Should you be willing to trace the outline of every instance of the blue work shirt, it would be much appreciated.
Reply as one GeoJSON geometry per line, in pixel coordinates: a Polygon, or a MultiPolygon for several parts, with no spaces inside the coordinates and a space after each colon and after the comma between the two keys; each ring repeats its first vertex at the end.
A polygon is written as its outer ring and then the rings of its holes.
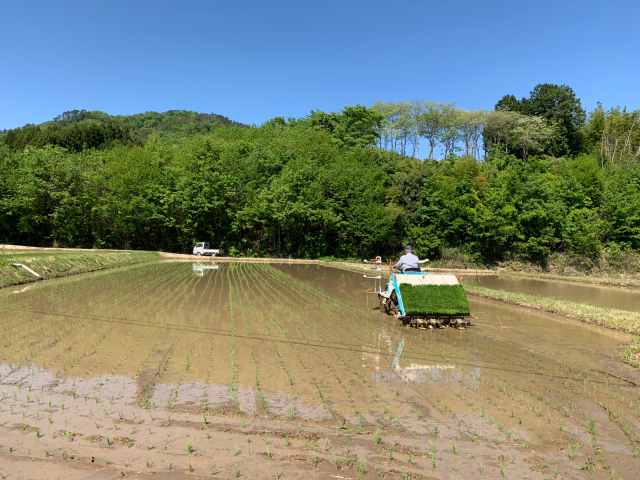
{"type": "Polygon", "coordinates": [[[394,266],[397,269],[403,271],[407,268],[419,268],[419,258],[411,253],[409,253],[402,256],[394,266]]]}

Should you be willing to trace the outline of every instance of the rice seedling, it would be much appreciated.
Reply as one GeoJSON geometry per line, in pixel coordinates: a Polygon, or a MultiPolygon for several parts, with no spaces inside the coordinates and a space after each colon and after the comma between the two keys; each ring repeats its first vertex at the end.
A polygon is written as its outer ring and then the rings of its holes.
{"type": "Polygon", "coordinates": [[[194,449],[192,443],[188,442],[187,445],[187,452],[190,454],[194,452],[194,449]]]}

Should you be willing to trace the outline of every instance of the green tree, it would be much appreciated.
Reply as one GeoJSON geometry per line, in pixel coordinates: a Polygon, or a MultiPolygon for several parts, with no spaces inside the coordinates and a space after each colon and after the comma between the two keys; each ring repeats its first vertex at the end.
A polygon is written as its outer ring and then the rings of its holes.
{"type": "Polygon", "coordinates": [[[564,85],[560,86],[553,84],[538,84],[530,93],[529,98],[523,98],[519,101],[512,95],[506,95],[496,104],[495,109],[505,111],[513,111],[524,115],[541,117],[554,127],[559,140],[548,145],[546,152],[556,156],[560,156],[568,154],[579,154],[583,147],[583,141],[581,130],[587,116],[581,105],[580,99],[576,97],[571,87],[564,85]]]}

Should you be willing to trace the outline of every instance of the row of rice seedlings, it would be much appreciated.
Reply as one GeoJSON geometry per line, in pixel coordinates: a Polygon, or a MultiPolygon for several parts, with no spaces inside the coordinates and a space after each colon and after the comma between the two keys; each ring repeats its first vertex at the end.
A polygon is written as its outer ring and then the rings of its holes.
{"type": "MultiPolygon", "coordinates": [[[[161,342],[165,334],[167,325],[172,316],[168,313],[171,307],[179,299],[183,300],[175,306],[175,312],[179,311],[182,307],[195,292],[197,284],[202,280],[201,276],[194,279],[185,276],[191,281],[184,281],[184,288],[180,295],[176,296],[174,302],[166,306],[165,310],[158,313],[150,326],[154,325],[156,320],[163,314],[165,315],[165,320],[161,328],[159,328],[158,336],[152,346],[148,349],[146,354],[137,366],[133,378],[138,377],[143,368],[156,351],[158,346],[161,342]],[[187,294],[188,286],[191,286],[191,291],[187,294]]],[[[179,338],[175,341],[167,354],[164,365],[160,367],[160,371],[168,369],[168,364],[175,351],[176,346],[179,342],[185,330],[184,327],[179,338]]],[[[150,394],[156,384],[150,384],[143,397],[138,401],[139,405],[146,405],[150,394]]],[[[156,324],[156,329],[160,326],[156,324]]],[[[191,314],[188,319],[191,320],[191,314]]]]}
{"type": "MultiPolygon", "coordinates": [[[[223,276],[217,271],[210,274],[214,276],[214,281],[213,286],[209,288],[209,284],[211,279],[209,276],[206,289],[209,290],[209,295],[206,303],[202,310],[202,319],[198,328],[196,342],[197,344],[197,337],[200,335],[205,323],[209,318],[210,308],[214,294],[219,290],[220,292],[218,296],[218,305],[214,317],[217,325],[221,304],[220,306],[223,287],[223,276]],[[222,283],[218,288],[218,279],[222,283]]],[[[215,343],[215,335],[212,335],[211,347],[209,350],[209,368],[205,378],[203,396],[204,400],[203,409],[208,403],[208,394],[206,386],[210,375],[210,371],[212,363],[212,354],[213,346],[215,343]]],[[[189,355],[193,355],[195,350],[195,346],[193,346],[189,355]]],[[[163,367],[160,377],[162,376],[165,371],[163,367]]],[[[190,357],[187,362],[190,366],[190,357]]]]}
{"type": "MultiPolygon", "coordinates": [[[[164,297],[162,302],[156,302],[156,306],[158,310],[155,316],[147,325],[132,347],[122,359],[118,366],[112,369],[112,375],[116,373],[125,365],[129,362],[134,354],[140,353],[139,347],[146,339],[146,335],[154,328],[159,326],[155,323],[157,319],[163,315],[165,316],[165,321],[161,328],[161,332],[165,329],[170,317],[167,313],[171,308],[179,299],[184,297],[189,285],[190,278],[184,275],[177,285],[171,285],[167,287],[171,294],[164,297]]],[[[140,368],[139,365],[136,371],[132,376],[133,380],[138,373],[140,368]]],[[[163,291],[155,293],[161,298],[163,291]]],[[[158,298],[153,295],[152,299],[158,298]]],[[[144,312],[147,314],[152,312],[144,312]]],[[[148,358],[149,353],[146,354],[148,358]]]]}
{"type": "MultiPolygon", "coordinates": [[[[31,312],[34,298],[41,304],[57,303],[65,306],[65,314],[74,314],[74,310],[84,311],[96,305],[102,305],[106,302],[110,303],[111,298],[116,295],[118,290],[113,288],[116,276],[112,271],[107,274],[82,276],[82,280],[78,277],[59,280],[54,283],[38,284],[39,289],[32,290],[26,295],[19,295],[19,302],[17,302],[16,309],[26,312],[31,312]]],[[[125,272],[118,271],[118,276],[123,275],[126,282],[127,273],[125,268],[125,272]]]]}
{"type": "MultiPolygon", "coordinates": [[[[177,348],[184,334],[190,325],[197,311],[199,306],[208,289],[210,291],[207,306],[210,302],[217,280],[218,274],[213,275],[208,275],[207,280],[200,296],[199,296],[195,306],[189,315],[187,321],[184,326],[178,337],[174,343],[172,349],[177,348]],[[214,280],[214,284],[213,288],[209,289],[209,285],[213,276],[214,280]]],[[[175,391],[174,389],[172,404],[176,404],[178,400],[180,386],[182,385],[186,376],[189,372],[191,365],[191,360],[199,339],[202,328],[206,319],[206,315],[202,315],[202,319],[198,326],[195,337],[190,350],[186,358],[187,362],[176,384],[175,391]]],[[[161,374],[168,369],[168,364],[170,359],[168,355],[167,358],[161,370],[161,374]]]]}
{"type": "MultiPolygon", "coordinates": [[[[53,338],[49,337],[44,344],[33,354],[36,355],[43,351],[55,346],[54,351],[60,349],[66,350],[65,346],[70,343],[72,347],[75,344],[82,344],[83,338],[78,339],[77,334],[81,331],[83,326],[87,323],[87,318],[92,318],[96,313],[101,312],[104,308],[104,303],[98,303],[94,308],[93,312],[85,313],[82,317],[70,322],[65,315],[64,321],[58,316],[54,316],[53,331],[55,332],[53,338]]],[[[128,292],[130,296],[137,296],[139,300],[144,298],[144,294],[138,291],[128,292]]],[[[46,367],[51,366],[52,358],[43,365],[46,367]]],[[[123,300],[131,298],[128,296],[124,296],[123,300]]]]}
{"type": "MultiPolygon", "coordinates": [[[[323,336],[299,315],[296,310],[297,305],[290,303],[285,296],[282,295],[281,289],[277,289],[268,279],[261,278],[265,281],[260,282],[256,279],[256,286],[261,289],[261,285],[267,285],[268,292],[263,292],[264,296],[270,295],[289,311],[290,315],[298,320],[313,331],[323,344],[327,348],[335,354],[335,352],[325,340],[323,336]]],[[[326,362],[325,357],[319,353],[316,347],[312,344],[307,336],[303,333],[298,324],[290,320],[288,316],[284,316],[289,324],[297,331],[301,338],[311,350],[317,358],[331,373],[347,396],[349,402],[356,415],[358,414],[358,409],[356,405],[351,392],[347,389],[338,372],[326,362]]]]}
{"type": "MultiPolygon", "coordinates": [[[[116,312],[112,319],[118,319],[127,308],[133,308],[139,311],[144,311],[145,313],[143,318],[147,317],[157,306],[154,305],[152,309],[146,309],[145,307],[152,301],[152,297],[142,290],[134,297],[128,297],[128,290],[123,291],[121,287],[119,290],[127,300],[128,304],[118,302],[121,308],[120,311],[116,312]],[[133,300],[133,304],[131,305],[131,300],[133,300]]],[[[97,358],[94,353],[97,353],[101,343],[106,339],[108,335],[114,331],[120,326],[119,323],[114,323],[113,327],[108,332],[103,334],[99,339],[98,343],[86,349],[84,353],[71,360],[70,363],[87,357],[90,353],[92,359],[97,358]]],[[[90,375],[93,370],[98,367],[96,364],[84,370],[85,376],[90,375]]],[[[80,344],[84,344],[88,341],[84,338],[80,338],[80,344]]],[[[103,360],[107,356],[103,355],[103,360]]],[[[128,289],[132,291],[137,289],[128,289]]],[[[168,285],[164,287],[168,289],[168,285]]],[[[100,308],[104,308],[103,304],[100,308]]],[[[93,315],[89,315],[90,319],[93,315]]]]}
{"type": "MultiPolygon", "coordinates": [[[[243,290],[246,300],[252,307],[255,317],[267,333],[267,337],[275,353],[281,368],[287,379],[287,383],[290,389],[293,397],[297,399],[297,393],[295,389],[295,382],[293,377],[286,366],[284,361],[285,357],[280,351],[272,334],[271,329],[263,318],[261,313],[261,309],[254,304],[245,290],[243,290]]],[[[269,404],[263,391],[259,389],[259,396],[262,407],[268,415],[269,412],[269,404]]],[[[250,273],[245,281],[248,291],[253,288],[249,285],[250,273]]],[[[256,299],[261,306],[265,309],[261,299],[258,296],[256,299]]],[[[257,369],[256,381],[256,385],[259,385],[259,372],[257,369]]],[[[272,323],[280,324],[271,316],[272,323]]],[[[305,369],[304,365],[298,357],[299,362],[305,369]]],[[[288,346],[292,348],[290,341],[288,346]]],[[[295,348],[293,351],[298,355],[295,348]]],[[[255,357],[253,351],[251,356],[255,357]]]]}
{"type": "MultiPolygon", "coordinates": [[[[209,355],[208,369],[206,373],[203,390],[203,407],[205,408],[209,405],[208,391],[210,376],[213,369],[214,353],[216,345],[216,340],[218,339],[218,335],[213,334],[211,337],[211,346],[209,350],[209,355]]],[[[224,279],[224,275],[220,274],[216,276],[216,283],[212,292],[213,293],[217,284],[218,277],[220,277],[221,284],[218,288],[219,292],[217,303],[217,309],[214,316],[215,320],[213,327],[213,332],[217,331],[223,303],[224,279]]]]}
{"type": "MultiPolygon", "coordinates": [[[[316,320],[310,315],[304,312],[298,317],[302,322],[314,331],[315,335],[334,353],[347,372],[354,374],[359,382],[365,378],[358,374],[357,370],[352,370],[351,366],[346,362],[345,358],[341,355],[326,341],[324,337],[313,324],[302,317],[305,316],[312,321],[316,320]]],[[[344,349],[350,351],[354,358],[354,362],[357,366],[363,360],[352,348],[346,344],[329,328],[324,327],[323,330],[327,331],[344,349]]],[[[296,288],[295,293],[309,302],[314,301],[305,295],[309,289],[314,290],[306,284],[296,284],[296,288]]],[[[341,328],[341,326],[349,322],[350,318],[346,316],[345,321],[335,323],[330,320],[326,315],[322,314],[323,306],[318,303],[318,309],[314,312],[321,315],[331,323],[333,328],[341,328]]],[[[355,401],[351,392],[345,388],[350,403],[356,415],[360,414],[360,423],[365,424],[367,423],[365,418],[355,405],[355,401]]],[[[282,282],[278,291],[282,292],[286,289],[292,289],[292,285],[282,282]]],[[[359,336],[347,330],[347,333],[353,336],[355,340],[362,341],[362,329],[359,336]]],[[[336,375],[336,379],[344,386],[341,378],[336,375]]],[[[374,386],[365,381],[365,383],[372,389],[374,386]]],[[[272,276],[271,280],[276,280],[272,276]]],[[[295,303],[291,302],[295,308],[295,303]]]]}
{"type": "MultiPolygon", "coordinates": [[[[352,369],[344,357],[332,349],[346,370],[354,374],[357,378],[358,383],[362,382],[368,387],[370,394],[375,394],[373,397],[375,401],[379,399],[372,383],[367,381],[365,375],[360,375],[357,370],[357,366],[362,363],[362,359],[361,354],[335,334],[335,331],[342,330],[349,335],[356,341],[362,343],[362,330],[360,329],[357,334],[351,329],[345,328],[345,325],[352,325],[351,318],[348,314],[344,319],[336,321],[329,315],[325,314],[322,305],[318,304],[318,308],[315,313],[325,319],[330,325],[329,327],[322,326],[323,330],[328,332],[334,339],[337,343],[341,345],[343,350],[351,352],[356,369],[352,369]]],[[[300,296],[310,303],[318,303],[306,294],[315,290],[309,286],[303,284],[297,286],[296,290],[300,296]]],[[[398,395],[394,393],[386,402],[390,405],[396,399],[398,395]]],[[[387,406],[384,413],[389,413],[393,418],[393,414],[387,406]]],[[[367,422],[360,413],[360,424],[367,422]]],[[[311,321],[315,321],[314,316],[306,315],[311,321]]],[[[317,331],[316,327],[312,327],[317,334],[321,336],[317,331]]]]}
{"type": "MultiPolygon", "coordinates": [[[[110,408],[109,406],[105,412],[106,416],[107,415],[109,414],[109,410],[110,408]]],[[[99,426],[99,422],[96,422],[96,423],[97,428],[101,428],[99,426]]],[[[96,398],[96,402],[98,401],[96,398]]],[[[160,293],[162,292],[157,292],[160,293]]],[[[175,297],[178,298],[180,297],[175,297]]],[[[74,396],[75,398],[75,395],[74,396]]],[[[64,409],[64,406],[63,407],[64,409]]]]}
{"type": "Polygon", "coordinates": [[[234,286],[237,293],[242,317],[249,343],[250,351],[255,370],[255,387],[264,409],[268,414],[268,405],[266,401],[264,393],[261,388],[260,383],[260,371],[258,361],[254,349],[253,340],[246,315],[245,316],[244,305],[240,292],[242,292],[250,304],[253,308],[255,314],[255,306],[251,303],[247,294],[244,288],[243,281],[246,277],[241,264],[241,265],[237,270],[238,278],[232,277],[234,280],[234,286]]]}
{"type": "MultiPolygon", "coordinates": [[[[3,329],[2,342],[4,349],[13,349],[20,340],[24,340],[27,337],[19,332],[23,330],[27,329],[34,324],[41,327],[41,316],[46,319],[47,313],[45,312],[34,311],[31,304],[35,296],[42,303],[49,304],[51,301],[59,298],[59,292],[60,288],[39,288],[29,292],[28,295],[3,295],[0,304],[0,314],[3,318],[2,331],[3,329]]],[[[10,352],[13,354],[16,350],[10,352]]]]}
{"type": "MultiPolygon", "coordinates": [[[[302,316],[297,316],[305,325],[313,330],[315,334],[339,359],[347,371],[350,371],[350,366],[348,366],[344,360],[325,340],[323,335],[319,332],[315,326],[304,320],[302,316]]],[[[344,388],[350,403],[354,409],[356,414],[358,414],[357,406],[355,407],[353,396],[350,390],[347,390],[345,386],[344,388]]],[[[324,398],[322,392],[315,380],[314,383],[324,404],[324,398]]],[[[304,298],[305,294],[304,289],[300,288],[295,292],[299,295],[304,298]]],[[[343,383],[340,376],[336,375],[336,378],[341,385],[343,383]]],[[[284,284],[280,284],[284,287],[290,287],[290,285],[284,284]]],[[[298,306],[291,302],[292,308],[298,306]]],[[[318,311],[321,311],[321,305],[318,305],[319,309],[318,311]]],[[[281,288],[280,292],[284,292],[281,288]]],[[[344,343],[341,342],[344,347],[344,343]]]]}
{"type": "MultiPolygon", "coordinates": [[[[574,441],[578,441],[583,434],[578,431],[584,429],[580,426],[580,422],[589,426],[591,437],[590,444],[594,447],[596,454],[601,454],[603,451],[596,446],[596,442],[595,429],[596,423],[593,418],[588,418],[586,412],[582,412],[582,419],[577,422],[574,432],[565,432],[565,435],[568,434],[574,437],[574,441]]],[[[552,412],[546,411],[546,415],[542,415],[542,407],[536,407],[535,402],[532,404],[527,404],[524,408],[534,411],[535,415],[539,418],[542,417],[546,417],[547,422],[539,422],[536,429],[537,431],[537,435],[541,440],[545,434],[540,423],[554,424],[556,421],[560,431],[563,431],[563,420],[553,419],[552,416],[552,412]]],[[[533,363],[533,366],[537,375],[543,375],[544,373],[540,368],[543,361],[528,359],[528,363],[533,363]]],[[[499,392],[509,396],[509,394],[504,383],[501,382],[499,388],[499,392]]],[[[556,404],[554,408],[559,417],[563,409],[556,404]]],[[[530,392],[532,387],[527,387],[523,384],[522,386],[516,384],[516,388],[525,390],[528,388],[530,392]]],[[[569,401],[570,407],[575,409],[576,405],[575,402],[569,401]]],[[[570,417],[569,411],[565,407],[564,414],[568,417],[570,417]]],[[[538,398],[538,402],[542,401],[542,395],[539,394],[535,396],[538,398]]],[[[487,417],[489,422],[493,424],[493,417],[487,417]]],[[[494,401],[492,406],[490,400],[489,407],[496,406],[497,402],[494,401]]],[[[521,405],[525,404],[523,397],[522,395],[520,401],[521,405]]],[[[510,417],[514,417],[513,408],[510,411],[510,417]]],[[[570,393],[576,393],[572,387],[570,393]]],[[[549,398],[547,398],[545,404],[549,404],[549,398]]],[[[605,461],[604,456],[602,456],[600,461],[605,461]]],[[[512,393],[509,398],[513,399],[514,395],[512,393]]],[[[549,375],[547,372],[546,376],[548,379],[549,375]]],[[[550,391],[552,397],[554,392],[550,391]]],[[[499,426],[503,424],[498,422],[499,426]]],[[[531,426],[528,429],[533,430],[531,426]]],[[[552,372],[550,376],[554,376],[552,372]]],[[[495,388],[493,384],[491,388],[495,388]]],[[[532,392],[530,396],[534,396],[532,392]]],[[[464,396],[460,398],[464,400],[464,396]]],[[[499,406],[497,410],[501,410],[499,406]]],[[[480,415],[484,416],[484,412],[480,415]]],[[[507,437],[509,436],[507,430],[507,437]]]]}
{"type": "Polygon", "coordinates": [[[229,305],[231,329],[231,337],[232,341],[231,348],[231,356],[233,368],[231,382],[231,392],[234,409],[237,405],[237,373],[238,369],[237,365],[236,352],[235,322],[232,292],[230,276],[230,271],[236,266],[232,264],[226,269],[227,281],[229,285],[229,305]]]}
{"type": "Polygon", "coordinates": [[[260,265],[261,270],[272,278],[283,281],[288,284],[295,285],[295,290],[304,292],[309,300],[313,301],[317,304],[322,306],[324,310],[332,313],[339,322],[342,316],[349,320],[345,324],[343,328],[349,328],[357,333],[363,331],[369,331],[377,326],[377,322],[374,321],[368,312],[362,310],[358,307],[326,292],[321,289],[315,288],[309,284],[279,270],[270,265],[260,265]]]}
{"type": "MultiPolygon", "coordinates": [[[[260,294],[270,305],[278,310],[285,306],[279,297],[271,292],[266,292],[263,288],[263,282],[260,282],[254,271],[249,278],[252,280],[254,291],[260,294]]],[[[301,355],[301,349],[294,346],[285,325],[277,320],[273,315],[269,315],[270,320],[279,328],[287,343],[301,367],[306,371],[307,366],[301,355]]],[[[297,399],[297,393],[294,380],[281,357],[281,365],[287,375],[293,393],[294,403],[297,399]]],[[[309,347],[309,342],[301,331],[289,320],[286,321],[296,329],[301,340],[306,342],[309,347]]],[[[320,389],[316,388],[319,398],[326,409],[328,406],[320,389]]],[[[331,367],[328,366],[321,356],[319,361],[331,372],[331,367]]],[[[260,297],[261,296],[257,296],[258,302],[264,306],[260,297]]],[[[287,315],[282,315],[282,318],[287,318],[287,315]]],[[[295,416],[295,411],[290,417],[295,416]]],[[[309,371],[308,376],[313,374],[309,371]]]]}

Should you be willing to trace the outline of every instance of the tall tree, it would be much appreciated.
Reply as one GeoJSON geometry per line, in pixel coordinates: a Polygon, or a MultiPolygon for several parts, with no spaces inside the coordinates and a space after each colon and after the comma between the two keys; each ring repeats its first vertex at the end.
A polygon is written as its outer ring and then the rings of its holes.
{"type": "Polygon", "coordinates": [[[584,124],[586,117],[586,113],[571,87],[564,85],[559,86],[554,84],[538,84],[530,93],[530,98],[523,98],[519,101],[512,95],[506,95],[496,104],[495,109],[517,112],[526,115],[538,116],[544,118],[550,125],[554,126],[558,136],[558,140],[548,145],[547,153],[557,156],[569,154],[576,155],[581,151],[583,145],[581,132],[581,128],[584,124]]]}

